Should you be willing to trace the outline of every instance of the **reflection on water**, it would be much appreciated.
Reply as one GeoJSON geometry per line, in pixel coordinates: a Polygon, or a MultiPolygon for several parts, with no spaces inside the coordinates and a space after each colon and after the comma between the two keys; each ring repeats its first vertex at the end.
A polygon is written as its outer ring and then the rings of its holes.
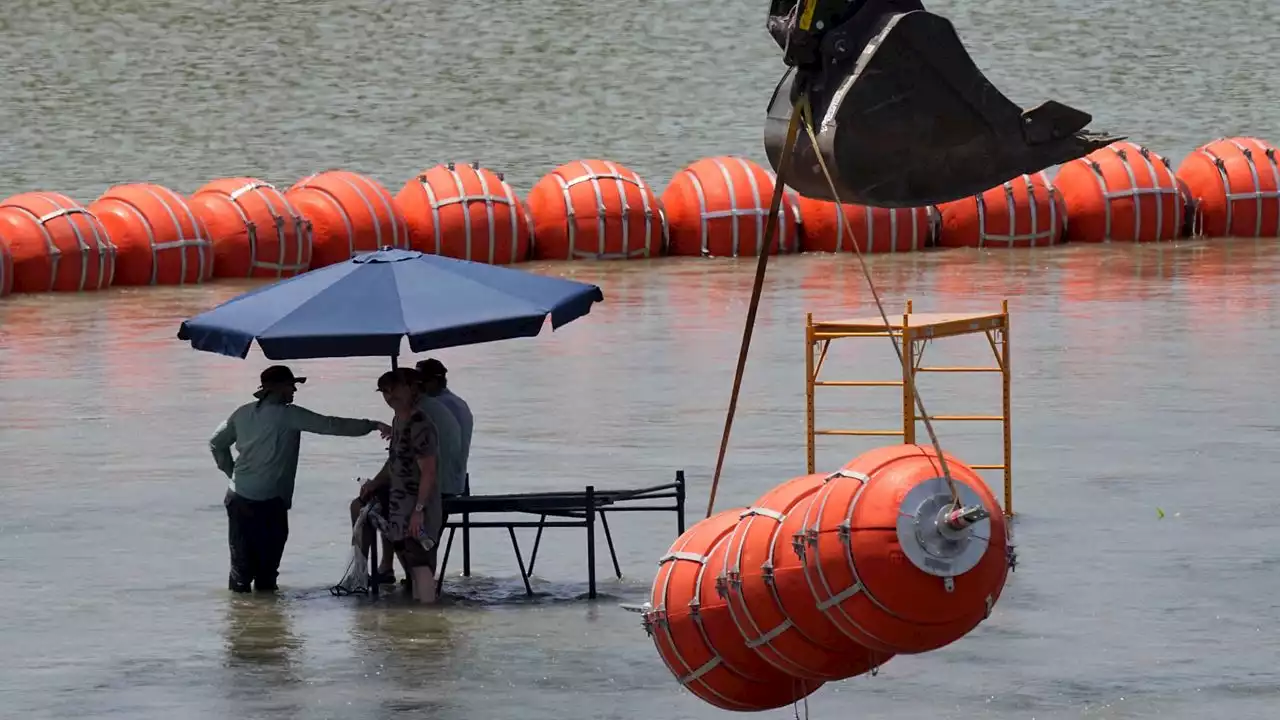
{"type": "MultiPolygon", "coordinates": [[[[0,304],[0,451],[7,463],[0,477],[0,591],[8,646],[25,661],[0,668],[0,704],[28,716],[384,718],[407,714],[442,718],[717,717],[718,713],[679,691],[631,615],[615,604],[645,600],[654,560],[675,536],[671,517],[639,514],[612,519],[625,579],[613,580],[600,545],[601,603],[583,603],[583,538],[573,530],[547,531],[539,554],[536,600],[526,602],[504,532],[476,530],[472,580],[460,580],[454,555],[445,608],[418,608],[398,595],[376,601],[328,596],[348,560],[350,478],[376,467],[383,449],[377,440],[306,437],[279,597],[227,596],[223,485],[204,444],[215,425],[252,391],[265,360],[255,349],[247,361],[195,353],[174,337],[179,321],[242,291],[241,284],[72,296],[14,297],[0,304]],[[66,579],[93,590],[87,597],[64,591],[66,579]]],[[[992,620],[963,642],[930,655],[894,658],[879,676],[838,684],[811,699],[814,714],[837,714],[855,701],[864,717],[1197,717],[1229,710],[1234,717],[1264,717],[1280,683],[1275,633],[1256,622],[1275,613],[1280,590],[1266,556],[1277,421],[1264,386],[1280,336],[1274,289],[1280,276],[1280,244],[1243,240],[1163,247],[1083,247],[1009,252],[950,251],[867,258],[891,314],[913,298],[919,311],[992,311],[1008,295],[1012,311],[1014,458],[1020,565],[992,620]]],[[[473,475],[479,492],[653,484],[688,471],[694,520],[712,467],[751,282],[753,262],[672,260],[647,263],[537,266],[601,284],[607,300],[583,320],[533,340],[440,351],[454,386],[476,412],[473,475]]],[[[800,256],[773,260],[721,492],[720,507],[740,505],[803,468],[803,318],[876,314],[853,257],[800,256]]],[[[352,359],[295,362],[311,379],[298,401],[318,411],[377,416],[386,412],[367,385],[386,361],[352,359]]],[[[891,392],[819,392],[819,424],[853,427],[893,426],[900,402],[891,392]]],[[[932,413],[995,413],[999,383],[928,377],[920,385],[932,413]]],[[[893,351],[871,340],[833,346],[823,373],[837,379],[893,377],[893,351]]],[[[998,427],[940,426],[944,447],[974,463],[999,456],[998,427]]],[[[945,341],[929,345],[931,364],[990,364],[986,342],[945,341]]],[[[835,468],[869,444],[838,438],[819,441],[818,465],[835,468]]]]}

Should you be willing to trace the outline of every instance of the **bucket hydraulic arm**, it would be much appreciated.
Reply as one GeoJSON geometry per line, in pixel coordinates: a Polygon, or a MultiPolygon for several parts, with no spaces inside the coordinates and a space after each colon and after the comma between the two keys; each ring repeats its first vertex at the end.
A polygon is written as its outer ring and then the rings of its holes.
{"type": "Polygon", "coordinates": [[[803,196],[817,199],[836,200],[814,157],[819,152],[832,175],[840,201],[880,207],[920,207],[978,194],[1015,177],[1069,161],[1123,138],[1083,130],[1093,120],[1089,114],[1052,100],[1025,111],[993,86],[971,59],[949,20],[926,11],[920,0],[771,0],[767,29],[782,49],[787,69],[769,104],[764,135],[766,154],[775,171],[803,196]],[[792,107],[802,92],[808,98],[817,141],[816,149],[805,132],[798,133],[788,167],[779,167],[792,107]]]}

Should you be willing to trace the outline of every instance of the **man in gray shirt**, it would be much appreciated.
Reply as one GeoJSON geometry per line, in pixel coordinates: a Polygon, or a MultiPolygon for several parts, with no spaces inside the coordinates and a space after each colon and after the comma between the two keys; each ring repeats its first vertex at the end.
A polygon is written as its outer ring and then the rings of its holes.
{"type": "Polygon", "coordinates": [[[255,401],[240,406],[217,429],[209,443],[216,465],[230,480],[224,503],[228,513],[231,566],[229,588],[236,592],[249,592],[251,582],[258,591],[275,590],[279,565],[288,535],[287,515],[292,501],[302,432],[351,437],[362,436],[377,430],[388,436],[391,428],[380,421],[324,416],[292,404],[297,384],[306,382],[306,377],[296,377],[287,366],[275,365],[261,372],[259,389],[254,393],[255,401]],[[233,444],[238,454],[234,459],[231,452],[233,444]]]}

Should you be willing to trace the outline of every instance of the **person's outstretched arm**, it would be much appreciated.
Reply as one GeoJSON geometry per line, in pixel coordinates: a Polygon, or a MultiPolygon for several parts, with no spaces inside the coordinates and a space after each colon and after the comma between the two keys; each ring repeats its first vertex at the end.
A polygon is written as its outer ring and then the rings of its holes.
{"type": "Polygon", "coordinates": [[[284,418],[293,429],[317,434],[354,437],[362,436],[385,427],[385,423],[367,419],[357,419],[322,415],[296,405],[287,405],[284,418]]]}
{"type": "Polygon", "coordinates": [[[230,479],[233,475],[235,463],[231,452],[231,448],[236,440],[235,427],[230,417],[218,426],[208,443],[217,467],[230,479]]]}

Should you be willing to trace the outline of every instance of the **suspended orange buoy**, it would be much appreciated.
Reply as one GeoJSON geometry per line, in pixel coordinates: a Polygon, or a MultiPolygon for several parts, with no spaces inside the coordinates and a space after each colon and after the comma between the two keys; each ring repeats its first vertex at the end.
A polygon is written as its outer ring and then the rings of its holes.
{"type": "Polygon", "coordinates": [[[310,229],[307,222],[276,187],[255,178],[239,177],[216,180],[205,185],[192,195],[190,201],[191,208],[204,224],[210,236],[214,252],[214,276],[219,277],[289,277],[310,269],[312,249],[310,229]]]}
{"type": "Polygon", "coordinates": [[[938,209],[941,215],[941,227],[937,244],[946,247],[1037,247],[1055,244],[1061,240],[1065,227],[1066,215],[1061,196],[1041,171],[1034,175],[1023,175],[976,196],[943,204],[938,209]]]}
{"type": "MultiPolygon", "coordinates": [[[[670,233],[669,253],[673,255],[723,257],[758,256],[765,243],[766,225],[775,184],[775,175],[752,161],[736,156],[704,158],[678,172],[664,191],[662,198],[670,233]]],[[[798,217],[794,201],[789,193],[784,193],[781,203],[776,238],[770,249],[774,254],[795,252],[798,245],[798,217]]]]}
{"type": "Polygon", "coordinates": [[[934,449],[916,445],[899,445],[872,450],[857,457],[836,474],[830,475],[807,507],[801,533],[794,538],[803,547],[807,575],[817,606],[844,634],[867,647],[886,653],[920,653],[940,648],[966,635],[988,616],[1003,587],[1010,564],[1004,514],[983,480],[971,469],[949,455],[945,456],[964,508],[953,511],[952,498],[934,449]]]}
{"type": "Polygon", "coordinates": [[[411,248],[422,252],[493,264],[509,264],[529,259],[531,248],[531,222],[527,209],[501,174],[480,167],[478,163],[463,165],[450,163],[431,168],[407,183],[394,198],[407,223],[411,248]]]}
{"type": "Polygon", "coordinates": [[[1256,138],[1236,137],[1216,140],[1199,148],[1186,158],[1177,170],[1177,176],[1186,182],[1198,205],[1199,220],[1204,234],[1209,237],[1275,237],[1280,235],[1280,167],[1275,146],[1256,138]]]}
{"type": "Polygon", "coordinates": [[[597,259],[619,259],[655,257],[664,254],[668,227],[660,202],[651,188],[634,172],[623,166],[605,160],[581,160],[561,165],[538,181],[528,195],[528,208],[534,224],[534,257],[541,260],[586,258],[597,259]]]}
{"type": "Polygon", "coordinates": [[[801,476],[778,486],[758,499],[743,515],[724,548],[724,570],[719,581],[726,591],[732,618],[749,646],[780,670],[792,676],[827,681],[856,676],[871,670],[888,658],[881,652],[877,658],[866,648],[844,636],[816,610],[803,565],[786,559],[796,560],[791,538],[782,536],[783,522],[806,503],[823,485],[825,475],[801,476]],[[810,618],[808,633],[793,619],[798,615],[810,618]]]}
{"type": "Polygon", "coordinates": [[[1052,183],[1062,196],[1070,221],[1066,233],[1066,240],[1078,242],[1158,242],[1176,239],[1180,234],[1183,216],[1183,201],[1168,160],[1144,147],[1131,142],[1120,141],[1064,165],[1052,183]]]}
{"type": "Polygon", "coordinates": [[[214,258],[207,231],[182,196],[167,188],[154,184],[139,183],[113,186],[88,207],[102,222],[117,248],[115,285],[174,285],[204,282],[212,277],[214,258]]]}
{"type": "Polygon", "coordinates": [[[390,193],[379,182],[358,173],[341,170],[328,170],[304,178],[285,191],[285,196],[312,226],[312,269],[347,261],[356,255],[386,247],[408,249],[408,228],[390,193]]]}
{"type": "Polygon", "coordinates": [[[799,197],[796,204],[800,221],[801,247],[806,252],[854,252],[854,241],[862,253],[903,252],[926,249],[934,239],[937,212],[931,207],[913,208],[876,208],[851,204],[838,205],[834,202],[799,197]]]}
{"type": "Polygon", "coordinates": [[[117,261],[117,248],[103,223],[89,210],[65,195],[52,192],[28,192],[0,201],[0,241],[7,245],[11,266],[7,276],[13,292],[86,291],[105,289],[113,283],[117,261]]]}
{"type": "Polygon", "coordinates": [[[718,513],[696,524],[679,537],[660,561],[660,568],[653,584],[649,609],[645,616],[645,628],[653,639],[665,664],[686,688],[705,701],[722,709],[740,711],[767,710],[786,706],[813,693],[823,683],[789,676],[770,665],[748,647],[735,625],[725,601],[716,592],[716,581],[724,556],[723,549],[742,512],[740,508],[718,513]]]}

